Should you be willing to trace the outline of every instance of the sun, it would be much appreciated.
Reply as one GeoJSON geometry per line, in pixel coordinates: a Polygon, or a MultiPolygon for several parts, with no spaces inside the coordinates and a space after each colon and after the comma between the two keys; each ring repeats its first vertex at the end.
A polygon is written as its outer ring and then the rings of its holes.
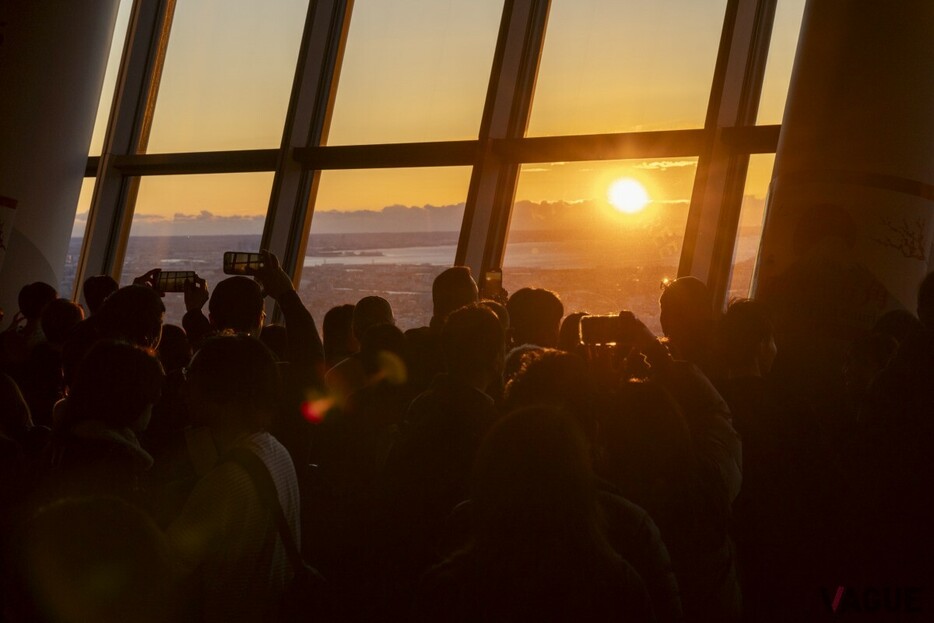
{"type": "Polygon", "coordinates": [[[630,214],[634,214],[643,210],[650,201],[650,197],[642,184],[631,178],[620,178],[612,183],[608,190],[607,195],[609,202],[614,208],[623,213],[630,214]]]}

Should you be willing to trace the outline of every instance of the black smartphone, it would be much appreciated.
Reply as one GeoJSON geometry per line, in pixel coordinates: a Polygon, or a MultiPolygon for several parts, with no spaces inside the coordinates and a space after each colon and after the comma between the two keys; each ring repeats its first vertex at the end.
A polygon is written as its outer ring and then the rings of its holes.
{"type": "Polygon", "coordinates": [[[224,253],[223,262],[223,273],[231,275],[247,275],[251,276],[256,274],[258,270],[264,267],[263,255],[259,253],[229,251],[224,253]]]}
{"type": "Polygon", "coordinates": [[[585,344],[606,344],[631,345],[635,337],[632,321],[635,318],[631,312],[624,311],[617,315],[593,315],[583,316],[580,321],[580,329],[581,341],[585,344]]]}
{"type": "Polygon", "coordinates": [[[197,276],[195,271],[170,271],[162,270],[159,275],[155,285],[156,289],[164,293],[173,292],[183,292],[186,284],[195,280],[197,276]]]}
{"type": "Polygon", "coordinates": [[[491,269],[484,273],[480,286],[480,294],[481,298],[499,301],[504,297],[502,269],[491,269]]]}

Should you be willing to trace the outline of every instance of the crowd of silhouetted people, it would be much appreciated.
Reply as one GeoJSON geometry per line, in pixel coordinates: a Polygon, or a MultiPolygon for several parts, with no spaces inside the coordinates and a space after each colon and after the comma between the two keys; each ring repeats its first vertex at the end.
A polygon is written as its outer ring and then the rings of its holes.
{"type": "Polygon", "coordinates": [[[878,590],[878,612],[923,612],[934,560],[934,444],[934,272],[920,286],[917,313],[892,311],[852,342],[835,384],[802,393],[795,361],[785,359],[767,307],[757,300],[735,300],[721,314],[703,282],[687,276],[667,284],[660,297],[661,338],[630,313],[595,320],[583,310],[566,310],[555,293],[539,288],[480,293],[469,268],[450,267],[434,279],[430,325],[402,332],[387,299],[373,295],[329,310],[318,327],[275,257],[268,253],[254,278],[235,275],[209,287],[199,278],[186,285],[184,318],[168,318],[153,272],[122,288],[110,277],[91,277],[82,286],[87,311],[42,282],[22,287],[18,314],[0,337],[0,603],[4,621],[597,621],[799,621],[829,617],[847,602],[851,612],[873,613],[858,591],[878,590]],[[267,323],[267,296],[276,301],[275,323],[267,323]]]}

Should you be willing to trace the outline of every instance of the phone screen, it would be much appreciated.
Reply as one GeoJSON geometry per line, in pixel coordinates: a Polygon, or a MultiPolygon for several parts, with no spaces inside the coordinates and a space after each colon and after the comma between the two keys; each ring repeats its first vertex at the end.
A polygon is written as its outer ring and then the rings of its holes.
{"type": "Polygon", "coordinates": [[[159,275],[155,288],[162,292],[183,292],[185,288],[185,284],[194,281],[197,274],[193,271],[168,271],[162,270],[159,275]]]}
{"type": "Polygon", "coordinates": [[[229,251],[224,253],[223,268],[223,273],[233,275],[255,275],[257,271],[264,266],[263,257],[260,253],[241,252],[229,251]]]}

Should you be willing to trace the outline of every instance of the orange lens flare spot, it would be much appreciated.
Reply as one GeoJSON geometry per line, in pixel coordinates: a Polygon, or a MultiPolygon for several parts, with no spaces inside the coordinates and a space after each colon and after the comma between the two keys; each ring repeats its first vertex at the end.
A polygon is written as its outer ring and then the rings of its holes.
{"type": "Polygon", "coordinates": [[[302,415],[305,419],[313,424],[320,424],[326,418],[327,414],[334,405],[334,400],[329,398],[319,398],[315,399],[307,400],[301,404],[302,415]]]}

